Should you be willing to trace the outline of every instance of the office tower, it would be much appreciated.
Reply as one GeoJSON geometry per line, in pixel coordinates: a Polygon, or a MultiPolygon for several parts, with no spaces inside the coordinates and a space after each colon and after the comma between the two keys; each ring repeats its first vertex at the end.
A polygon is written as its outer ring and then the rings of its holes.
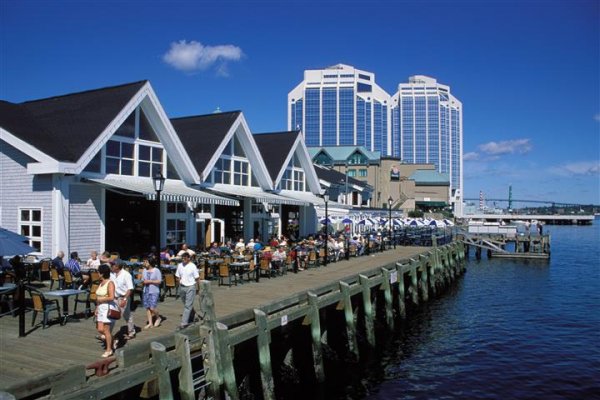
{"type": "Polygon", "coordinates": [[[378,151],[385,155],[391,155],[389,106],[391,96],[375,83],[375,75],[344,64],[338,64],[327,68],[316,70],[305,70],[304,80],[288,94],[288,130],[299,129],[304,133],[306,147],[337,146],[364,146],[371,151],[378,151]]]}
{"type": "Polygon", "coordinates": [[[457,189],[461,189],[463,185],[462,148],[462,103],[451,94],[449,86],[440,84],[433,78],[420,75],[409,77],[409,82],[399,84],[398,91],[392,98],[391,106],[392,122],[392,155],[401,158],[404,163],[429,163],[434,164],[440,173],[448,173],[450,177],[451,197],[461,197],[457,189]]]}

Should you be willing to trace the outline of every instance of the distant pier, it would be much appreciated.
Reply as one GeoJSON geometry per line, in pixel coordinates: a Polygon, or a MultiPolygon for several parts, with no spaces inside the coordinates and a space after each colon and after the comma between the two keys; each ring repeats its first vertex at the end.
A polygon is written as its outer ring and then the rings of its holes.
{"type": "Polygon", "coordinates": [[[523,214],[470,214],[462,216],[463,219],[480,220],[491,222],[498,222],[503,221],[507,223],[519,221],[527,221],[534,220],[541,221],[545,224],[550,225],[591,225],[595,219],[594,215],[579,215],[575,214],[569,215],[545,215],[523,214]]]}

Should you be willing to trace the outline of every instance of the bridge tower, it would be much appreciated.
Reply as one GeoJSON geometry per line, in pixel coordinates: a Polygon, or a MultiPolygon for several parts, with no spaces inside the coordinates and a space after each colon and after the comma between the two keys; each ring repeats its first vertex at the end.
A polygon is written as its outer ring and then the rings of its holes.
{"type": "Polygon", "coordinates": [[[509,185],[509,189],[508,204],[508,209],[511,210],[512,210],[512,185],[509,185]]]}

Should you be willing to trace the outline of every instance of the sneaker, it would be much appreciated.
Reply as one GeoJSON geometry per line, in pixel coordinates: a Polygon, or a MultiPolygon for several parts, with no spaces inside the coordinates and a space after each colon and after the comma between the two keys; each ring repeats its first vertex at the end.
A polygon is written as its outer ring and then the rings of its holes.
{"type": "Polygon", "coordinates": [[[109,357],[113,355],[113,351],[105,351],[102,355],[102,356],[100,357],[105,358],[109,357]]]}
{"type": "Polygon", "coordinates": [[[105,341],[105,336],[102,334],[98,334],[94,337],[98,340],[101,341],[105,341]]]}
{"type": "Polygon", "coordinates": [[[154,327],[159,327],[161,325],[162,319],[161,317],[158,317],[154,323],[154,327]]]}

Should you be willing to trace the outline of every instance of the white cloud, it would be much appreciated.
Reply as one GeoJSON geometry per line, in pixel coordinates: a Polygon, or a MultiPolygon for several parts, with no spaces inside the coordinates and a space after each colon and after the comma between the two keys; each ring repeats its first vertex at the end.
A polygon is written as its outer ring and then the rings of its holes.
{"type": "Polygon", "coordinates": [[[600,113],[596,113],[598,114],[595,114],[593,118],[595,119],[593,120],[600,122],[600,113]]]}
{"type": "Polygon", "coordinates": [[[474,161],[479,159],[479,154],[476,152],[468,152],[463,155],[463,160],[466,161],[474,161]]]}
{"type": "Polygon", "coordinates": [[[514,140],[503,141],[497,142],[489,142],[478,146],[482,152],[492,155],[512,154],[516,153],[523,154],[531,151],[532,147],[529,139],[516,139],[514,140]]]}
{"type": "Polygon", "coordinates": [[[241,48],[231,45],[204,46],[201,42],[180,40],[182,41],[172,43],[168,52],[163,55],[163,61],[170,65],[176,69],[188,72],[207,69],[216,63],[220,63],[217,67],[217,73],[221,76],[228,76],[226,65],[228,61],[239,61],[243,55],[241,48]]]}
{"type": "Polygon", "coordinates": [[[589,176],[600,175],[600,161],[580,161],[578,162],[569,163],[554,167],[550,169],[552,173],[561,176],[589,176]]]}

